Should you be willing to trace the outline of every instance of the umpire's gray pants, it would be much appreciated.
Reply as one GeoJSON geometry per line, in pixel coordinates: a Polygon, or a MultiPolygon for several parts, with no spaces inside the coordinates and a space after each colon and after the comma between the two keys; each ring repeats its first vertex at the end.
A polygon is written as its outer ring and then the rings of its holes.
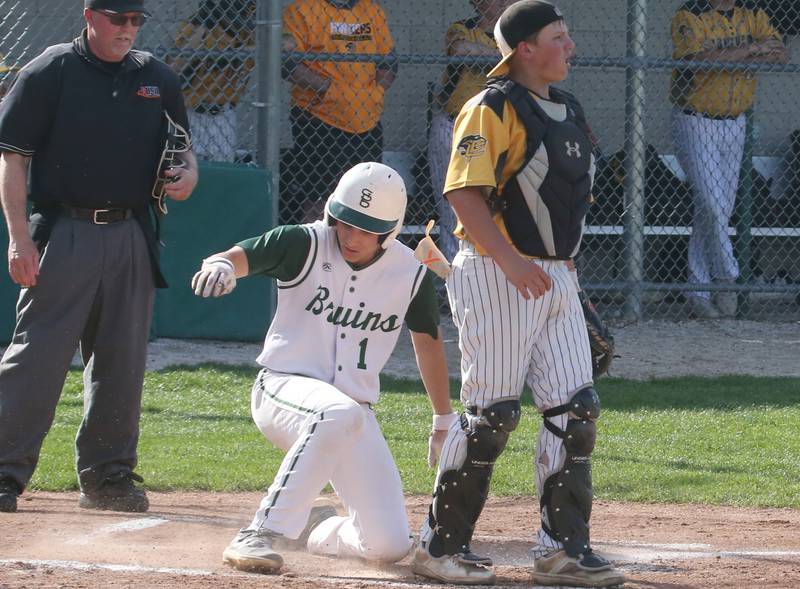
{"type": "Polygon", "coordinates": [[[24,489],[35,470],[43,440],[52,423],[70,362],[79,344],[84,366],[84,416],[76,438],[76,460],[82,488],[93,488],[106,477],[119,471],[132,469],[136,466],[141,394],[154,295],[154,282],[145,239],[137,222],[132,220],[106,225],[95,225],[88,221],[62,217],[56,222],[42,256],[36,287],[21,289],[17,307],[17,321],[13,338],[0,363],[0,475],[10,476],[24,489]]]}

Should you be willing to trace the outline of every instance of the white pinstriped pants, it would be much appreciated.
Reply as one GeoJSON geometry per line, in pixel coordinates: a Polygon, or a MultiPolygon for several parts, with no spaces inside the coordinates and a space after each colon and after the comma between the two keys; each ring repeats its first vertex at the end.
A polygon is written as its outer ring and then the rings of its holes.
{"type": "Polygon", "coordinates": [[[251,408],[254,421],[264,436],[287,453],[248,529],[266,529],[293,539],[298,537],[306,523],[313,501],[329,481],[349,515],[330,518],[315,528],[308,540],[307,549],[313,553],[344,557],[358,557],[373,561],[394,562],[402,559],[410,549],[411,543],[400,475],[371,407],[357,402],[330,384],[308,377],[272,372],[266,369],[260,372],[252,389],[251,408]]]}
{"type": "Polygon", "coordinates": [[[456,224],[456,216],[452,207],[443,195],[444,186],[452,149],[452,139],[454,122],[445,112],[441,111],[434,114],[431,124],[427,153],[430,171],[431,185],[439,216],[439,233],[438,246],[449,261],[453,260],[458,250],[458,240],[453,234],[456,224]]]}
{"type": "MultiPolygon", "coordinates": [[[[462,382],[461,399],[465,406],[475,405],[482,408],[501,400],[520,398],[525,382],[530,387],[536,408],[541,411],[566,403],[577,391],[593,383],[590,351],[583,313],[577,294],[578,286],[576,275],[561,261],[536,261],[552,279],[553,287],[539,299],[524,299],[491,257],[477,255],[470,246],[463,243],[446,283],[454,321],[459,331],[462,382]]],[[[562,469],[566,454],[562,440],[541,425],[535,456],[537,494],[541,497],[544,483],[549,476],[562,469]]],[[[442,450],[437,478],[445,471],[460,468],[466,457],[467,439],[457,421],[449,432],[442,450]]],[[[563,547],[540,529],[537,534],[538,552],[549,552],[563,547]]],[[[550,418],[562,431],[566,428],[568,414],[550,418]]],[[[429,541],[432,532],[425,520],[421,534],[422,541],[429,541]]]]}
{"type": "MultiPolygon", "coordinates": [[[[746,118],[744,114],[732,120],[714,120],[695,115],[688,115],[674,107],[672,115],[672,129],[679,162],[691,183],[694,200],[693,228],[688,247],[688,282],[696,284],[707,284],[714,280],[734,281],[740,275],[728,229],[736,200],[745,139],[746,118]]],[[[688,295],[710,298],[710,292],[688,292],[688,295]]]]}

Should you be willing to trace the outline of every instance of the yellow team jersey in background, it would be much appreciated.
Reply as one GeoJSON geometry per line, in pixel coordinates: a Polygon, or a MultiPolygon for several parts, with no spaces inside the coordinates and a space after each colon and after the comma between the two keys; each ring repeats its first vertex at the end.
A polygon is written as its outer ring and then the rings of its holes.
{"type": "MultiPolygon", "coordinates": [[[[188,83],[184,90],[184,96],[187,108],[195,108],[201,105],[209,106],[214,105],[222,106],[230,103],[235,105],[245,92],[249,76],[255,64],[253,58],[240,59],[221,56],[211,58],[191,59],[183,69],[183,74],[188,83]]],[[[227,50],[231,51],[252,49],[254,42],[252,29],[244,24],[234,33],[220,25],[208,29],[204,26],[190,21],[182,23],[175,41],[176,48],[225,52],[227,50]]],[[[253,15],[251,10],[244,19],[251,19],[253,15]]]]}
{"type": "MultiPolygon", "coordinates": [[[[683,5],[672,20],[672,37],[674,46],[673,59],[682,59],[707,50],[730,48],[754,42],[762,42],[770,38],[781,39],[781,35],[770,23],[768,15],[761,9],[737,6],[731,11],[720,12],[712,8],[707,0],[694,0],[683,5]]],[[[676,69],[672,75],[671,101],[682,108],[714,117],[736,117],[750,108],[753,104],[756,87],[756,80],[753,72],[737,71],[676,69]]]]}
{"type": "MultiPolygon", "coordinates": [[[[296,0],[285,9],[283,16],[285,32],[292,35],[300,52],[355,54],[389,54],[393,48],[393,41],[382,9],[370,0],[360,0],[350,9],[338,8],[325,0],[296,0]]],[[[363,133],[375,127],[379,121],[384,105],[384,89],[376,81],[376,63],[368,62],[313,61],[305,63],[309,68],[331,80],[331,86],[321,98],[316,92],[295,86],[292,90],[293,104],[307,111],[327,124],[351,133],[363,133]]]]}
{"type": "MultiPolygon", "coordinates": [[[[457,115],[468,99],[476,95],[484,86],[486,82],[486,75],[492,66],[460,65],[459,66],[449,65],[446,69],[442,81],[444,110],[453,117],[457,115]]],[[[469,20],[455,22],[449,28],[445,37],[445,46],[447,55],[452,55],[451,47],[460,40],[483,45],[496,50],[497,46],[493,36],[478,27],[478,17],[469,20]]]]}

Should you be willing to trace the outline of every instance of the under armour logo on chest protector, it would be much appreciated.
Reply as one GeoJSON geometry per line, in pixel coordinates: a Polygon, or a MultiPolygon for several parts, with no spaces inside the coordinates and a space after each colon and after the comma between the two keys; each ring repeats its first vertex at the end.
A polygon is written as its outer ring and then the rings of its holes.
{"type": "Polygon", "coordinates": [[[580,144],[576,141],[573,146],[569,141],[565,141],[566,149],[566,155],[569,157],[573,157],[573,155],[579,159],[581,158],[580,144]]]}

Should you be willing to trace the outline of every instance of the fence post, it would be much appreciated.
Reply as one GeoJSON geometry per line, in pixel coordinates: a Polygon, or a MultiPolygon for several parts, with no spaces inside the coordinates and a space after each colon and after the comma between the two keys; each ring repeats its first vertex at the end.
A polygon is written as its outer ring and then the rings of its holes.
{"type": "MultiPolygon", "coordinates": [[[[752,216],[753,188],[753,154],[754,132],[753,113],[751,109],[746,114],[746,131],[740,175],[736,209],[737,215],[735,249],[740,271],[737,282],[744,285],[751,283],[752,273],[751,261],[752,257],[752,216]]],[[[741,318],[748,314],[750,301],[749,292],[741,289],[738,293],[737,317],[741,318]]]]}
{"type": "Polygon", "coordinates": [[[628,0],[627,54],[628,62],[626,69],[625,176],[624,188],[626,213],[624,217],[624,233],[626,277],[626,290],[625,317],[634,320],[640,319],[642,314],[642,293],[644,250],[644,177],[646,150],[644,119],[645,113],[645,78],[644,61],[646,50],[646,40],[647,4],[646,0],[628,0]]]}
{"type": "MultiPolygon", "coordinates": [[[[281,0],[257,0],[256,15],[256,63],[257,77],[256,100],[257,113],[256,134],[257,164],[270,172],[270,177],[271,218],[265,221],[271,226],[277,223],[279,216],[280,192],[279,194],[281,119],[281,67],[282,13],[281,0]]],[[[276,301],[274,295],[270,300],[270,318],[274,316],[276,301]]]]}

